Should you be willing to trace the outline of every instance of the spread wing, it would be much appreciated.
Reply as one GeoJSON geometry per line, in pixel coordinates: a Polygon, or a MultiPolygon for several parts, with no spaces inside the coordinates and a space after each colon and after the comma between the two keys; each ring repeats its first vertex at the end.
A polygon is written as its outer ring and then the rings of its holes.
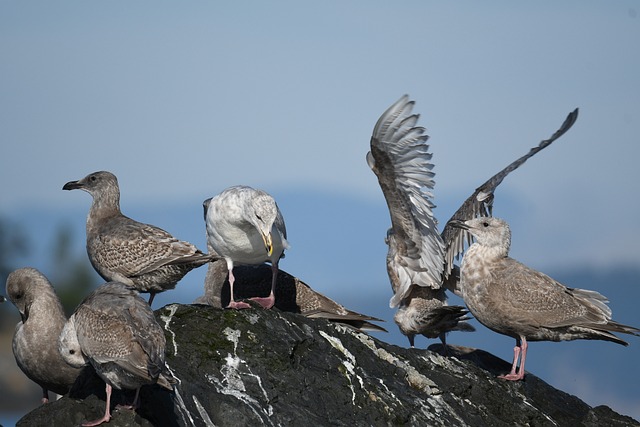
{"type": "Polygon", "coordinates": [[[464,221],[481,216],[491,216],[494,196],[494,191],[507,175],[519,167],[530,158],[559,138],[571,128],[576,121],[578,116],[578,110],[577,108],[569,114],[559,129],[548,139],[541,141],[539,145],[533,148],[527,153],[510,164],[505,168],[496,174],[475,190],[475,191],[454,214],[446,225],[442,233],[442,237],[446,245],[445,265],[445,276],[448,276],[453,266],[453,259],[463,252],[465,241],[470,244],[471,240],[471,235],[465,230],[453,227],[448,223],[453,220],[459,220],[464,221]]]}
{"type": "Polygon", "coordinates": [[[395,277],[399,278],[398,283],[392,283],[395,294],[390,303],[392,308],[408,295],[411,285],[427,286],[436,289],[440,289],[444,260],[444,244],[437,230],[437,222],[432,212],[434,205],[431,200],[434,184],[431,159],[432,155],[429,151],[428,137],[423,127],[415,126],[420,115],[411,113],[414,103],[406,94],[383,113],[374,128],[371,140],[371,151],[367,153],[367,162],[376,175],[388,205],[392,225],[388,234],[394,236],[387,263],[396,271],[395,277]]]}

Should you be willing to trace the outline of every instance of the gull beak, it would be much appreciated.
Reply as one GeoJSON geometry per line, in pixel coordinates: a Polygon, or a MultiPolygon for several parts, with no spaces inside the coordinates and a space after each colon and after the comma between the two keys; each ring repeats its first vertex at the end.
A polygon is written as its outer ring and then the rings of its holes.
{"type": "Polygon", "coordinates": [[[271,256],[273,252],[272,235],[270,232],[266,234],[262,233],[262,236],[265,247],[269,256],[271,256]]]}
{"type": "Polygon", "coordinates": [[[81,188],[84,186],[79,182],[81,181],[70,181],[65,184],[62,189],[65,190],[72,190],[81,188]]]}
{"type": "Polygon", "coordinates": [[[469,230],[470,228],[464,221],[455,219],[450,221],[447,223],[453,227],[458,228],[465,230],[469,230]]]}

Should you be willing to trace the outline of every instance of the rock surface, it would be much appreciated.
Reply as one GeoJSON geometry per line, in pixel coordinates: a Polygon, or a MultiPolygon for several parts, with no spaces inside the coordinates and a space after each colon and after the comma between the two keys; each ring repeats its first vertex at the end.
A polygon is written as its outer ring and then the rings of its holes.
{"type": "MultiPolygon", "coordinates": [[[[434,345],[428,350],[406,349],[384,343],[367,335],[322,319],[310,319],[297,314],[257,308],[239,311],[223,310],[209,306],[172,304],[155,311],[156,318],[165,331],[167,364],[179,381],[173,393],[155,386],[142,388],[141,406],[137,411],[116,409],[108,426],[181,426],[296,425],[375,426],[399,425],[448,426],[506,426],[519,425],[542,426],[640,426],[636,420],[618,414],[603,406],[592,408],[577,398],[555,389],[529,373],[523,382],[508,382],[496,379],[494,374],[507,371],[511,365],[483,351],[458,347],[449,347],[453,357],[442,357],[440,345],[434,345]]],[[[66,397],[38,408],[22,418],[17,426],[70,426],[99,417],[104,411],[104,385],[90,380],[78,397],[66,397]]],[[[130,402],[134,395],[127,393],[120,402],[130,402]]]]}

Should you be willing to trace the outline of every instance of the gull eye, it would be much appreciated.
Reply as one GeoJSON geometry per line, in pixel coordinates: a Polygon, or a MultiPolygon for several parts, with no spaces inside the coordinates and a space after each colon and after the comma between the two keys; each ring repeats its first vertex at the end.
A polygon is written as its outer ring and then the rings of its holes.
{"type": "Polygon", "coordinates": [[[485,221],[485,222],[482,223],[482,224],[485,228],[489,226],[489,223],[485,221]]]}
{"type": "Polygon", "coordinates": [[[69,349],[69,353],[72,355],[75,354],[75,350],[71,349],[70,351],[69,349]]]}
{"type": "Polygon", "coordinates": [[[91,175],[93,176],[90,176],[89,180],[92,182],[93,182],[97,181],[97,177],[95,175],[91,175]]]}

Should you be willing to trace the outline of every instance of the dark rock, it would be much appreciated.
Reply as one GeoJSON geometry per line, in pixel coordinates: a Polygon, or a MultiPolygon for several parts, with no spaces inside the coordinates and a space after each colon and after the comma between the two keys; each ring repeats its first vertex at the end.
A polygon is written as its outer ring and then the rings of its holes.
{"type": "MultiPolygon", "coordinates": [[[[605,407],[592,408],[575,397],[553,388],[529,373],[524,381],[515,383],[496,379],[495,374],[509,369],[511,365],[483,351],[458,347],[449,347],[451,357],[440,356],[441,346],[431,346],[434,351],[401,348],[381,342],[367,335],[322,319],[310,319],[300,315],[272,310],[224,310],[202,305],[169,305],[156,311],[158,321],[167,333],[166,362],[179,381],[173,393],[155,386],[142,388],[141,407],[136,411],[121,409],[115,411],[109,426],[148,426],[329,425],[337,426],[440,425],[507,426],[518,425],[541,426],[628,426],[640,424],[605,407]]],[[[86,399],[66,397],[32,411],[19,421],[18,426],[75,425],[100,416],[104,410],[104,386],[97,384],[86,399]]],[[[132,393],[113,397],[130,403],[132,393]]]]}

